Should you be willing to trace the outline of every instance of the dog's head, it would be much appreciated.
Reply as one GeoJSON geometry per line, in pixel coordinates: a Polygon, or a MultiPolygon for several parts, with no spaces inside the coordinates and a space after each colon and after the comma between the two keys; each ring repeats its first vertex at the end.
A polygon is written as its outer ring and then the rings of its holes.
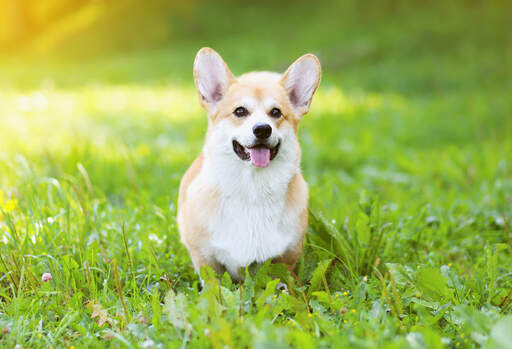
{"type": "Polygon", "coordinates": [[[207,112],[209,119],[209,125],[206,145],[216,155],[244,162],[248,165],[263,168],[270,165],[274,159],[279,158],[285,160],[299,152],[297,137],[297,129],[302,116],[308,112],[312,97],[319,84],[321,72],[319,61],[314,55],[308,54],[301,57],[292,64],[283,75],[275,73],[263,72],[248,73],[236,78],[232,74],[220,55],[210,48],[203,48],[198,52],[194,64],[194,77],[201,104],[207,112]]]}

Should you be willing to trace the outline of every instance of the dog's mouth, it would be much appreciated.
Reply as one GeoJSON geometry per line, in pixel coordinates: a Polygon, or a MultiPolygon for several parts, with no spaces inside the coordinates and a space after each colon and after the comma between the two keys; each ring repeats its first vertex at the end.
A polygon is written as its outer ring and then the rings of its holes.
{"type": "Polygon", "coordinates": [[[238,141],[234,140],[232,142],[234,151],[241,160],[246,161],[251,161],[252,164],[257,167],[263,168],[268,166],[271,160],[275,158],[278,153],[280,147],[281,141],[279,141],[274,147],[270,147],[268,144],[260,143],[255,144],[247,147],[242,146],[238,141]]]}

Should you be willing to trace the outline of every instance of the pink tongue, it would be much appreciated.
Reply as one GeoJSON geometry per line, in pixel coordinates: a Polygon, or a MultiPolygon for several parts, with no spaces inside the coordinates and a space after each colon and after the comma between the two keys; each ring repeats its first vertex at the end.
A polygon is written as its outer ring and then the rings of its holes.
{"type": "Polygon", "coordinates": [[[262,148],[253,148],[249,149],[250,153],[251,160],[254,166],[261,167],[261,168],[266,167],[267,167],[270,161],[270,150],[267,148],[260,147],[262,148]]]}

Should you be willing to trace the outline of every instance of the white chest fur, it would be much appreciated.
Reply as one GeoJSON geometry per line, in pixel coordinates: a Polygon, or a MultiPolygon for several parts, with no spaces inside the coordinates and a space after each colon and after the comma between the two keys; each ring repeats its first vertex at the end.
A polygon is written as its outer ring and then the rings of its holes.
{"type": "Polygon", "coordinates": [[[204,246],[203,253],[212,257],[226,267],[230,275],[236,275],[239,267],[247,266],[254,262],[260,263],[274,257],[280,256],[300,238],[299,211],[287,208],[287,193],[290,181],[299,169],[295,161],[281,161],[277,158],[268,168],[258,169],[239,162],[234,167],[232,163],[227,164],[222,161],[211,162],[206,159],[201,175],[203,185],[214,186],[218,194],[217,205],[214,213],[208,217],[204,223],[211,235],[209,243],[204,246]]]}

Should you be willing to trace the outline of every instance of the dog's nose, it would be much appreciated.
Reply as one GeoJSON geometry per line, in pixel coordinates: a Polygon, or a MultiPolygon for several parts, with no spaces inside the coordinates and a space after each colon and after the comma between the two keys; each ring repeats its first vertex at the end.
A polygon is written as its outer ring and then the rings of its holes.
{"type": "Polygon", "coordinates": [[[259,139],[265,139],[269,138],[272,132],[272,128],[269,124],[263,123],[256,123],[253,127],[253,132],[255,136],[259,139]]]}

